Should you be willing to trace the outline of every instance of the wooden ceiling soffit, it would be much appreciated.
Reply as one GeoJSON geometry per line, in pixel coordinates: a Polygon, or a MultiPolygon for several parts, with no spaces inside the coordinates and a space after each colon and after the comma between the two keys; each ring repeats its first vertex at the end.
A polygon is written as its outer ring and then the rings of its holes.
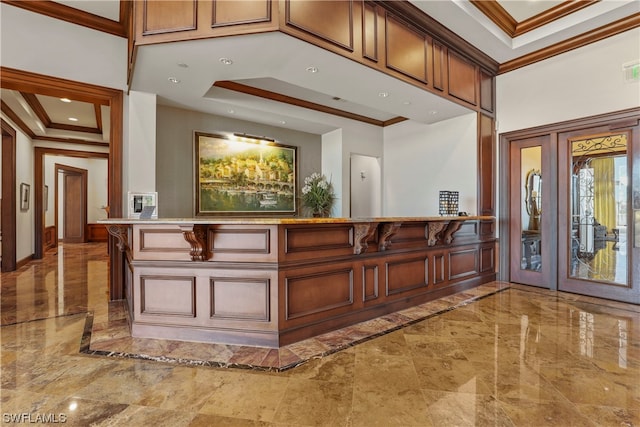
{"type": "Polygon", "coordinates": [[[501,64],[499,69],[498,74],[502,74],[549,58],[590,44],[624,32],[635,28],[640,27],[640,12],[627,17],[574,37],[512,60],[501,64]]]}
{"type": "Polygon", "coordinates": [[[130,1],[124,0],[120,0],[119,22],[52,1],[3,0],[1,2],[30,11],[75,24],[121,37],[127,38],[130,18],[130,9],[129,5],[130,1]]]}
{"type": "Polygon", "coordinates": [[[396,117],[385,121],[379,120],[323,105],[277,93],[261,89],[231,81],[216,81],[213,86],[267,99],[317,111],[382,127],[403,121],[408,119],[402,117],[396,117]]]}
{"type": "Polygon", "coordinates": [[[532,17],[520,22],[516,21],[496,0],[470,0],[470,2],[507,34],[513,38],[540,27],[596,3],[601,0],[574,0],[566,1],[532,17]]]}
{"type": "Polygon", "coordinates": [[[440,42],[454,49],[459,53],[493,74],[497,72],[499,67],[499,63],[452,31],[408,1],[376,1],[374,3],[379,4],[387,10],[397,15],[402,18],[410,24],[430,35],[440,42]]]}
{"type": "Polygon", "coordinates": [[[0,108],[3,113],[19,127],[22,132],[28,136],[31,140],[35,140],[55,142],[70,143],[82,145],[86,145],[108,147],[109,143],[70,138],[53,137],[36,135],[5,102],[0,100],[0,108]]]}

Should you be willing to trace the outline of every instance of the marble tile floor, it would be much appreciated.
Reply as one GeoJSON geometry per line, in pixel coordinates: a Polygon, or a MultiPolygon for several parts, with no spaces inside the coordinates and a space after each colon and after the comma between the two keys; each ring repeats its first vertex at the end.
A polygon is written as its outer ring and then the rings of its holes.
{"type": "Polygon", "coordinates": [[[308,341],[275,351],[235,346],[219,346],[218,350],[175,341],[131,339],[122,305],[108,302],[106,247],[100,244],[61,245],[57,251],[12,273],[1,274],[0,380],[1,424],[43,421],[70,425],[185,426],[483,426],[640,426],[640,306],[516,285],[497,282],[308,341]],[[166,356],[163,362],[152,360],[159,355],[166,356]]]}

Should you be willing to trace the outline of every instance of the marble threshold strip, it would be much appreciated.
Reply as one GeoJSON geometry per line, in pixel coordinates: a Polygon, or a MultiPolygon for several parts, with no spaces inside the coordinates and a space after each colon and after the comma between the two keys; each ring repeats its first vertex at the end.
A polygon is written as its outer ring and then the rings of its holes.
{"type": "MultiPolygon", "coordinates": [[[[141,352],[131,352],[115,350],[103,350],[91,349],[91,342],[93,334],[94,312],[87,312],[79,353],[96,356],[143,360],[190,366],[245,369],[261,371],[282,372],[296,367],[313,359],[322,358],[360,344],[467,305],[474,302],[497,294],[511,288],[507,282],[493,282],[489,285],[484,285],[456,294],[383,316],[319,336],[288,345],[277,349],[231,345],[227,346],[235,348],[246,354],[266,352],[266,356],[258,363],[246,363],[216,360],[203,360],[181,357],[172,357],[164,355],[154,355],[141,352]],[[334,345],[326,343],[331,339],[323,341],[327,348],[301,356],[287,350],[292,347],[304,347],[308,342],[324,336],[330,337],[333,333],[341,336],[334,345]],[[442,303],[447,302],[449,306],[437,309],[426,314],[411,318],[410,313],[422,310],[429,311],[436,302],[442,303]],[[377,332],[362,334],[362,325],[375,325],[377,332]],[[284,362],[280,358],[282,350],[294,356],[284,357],[284,362]],[[382,325],[380,320],[386,321],[387,325],[382,325]],[[347,338],[354,335],[353,339],[347,338]]],[[[225,346],[221,344],[206,344],[212,346],[225,346]]],[[[310,343],[309,348],[319,347],[310,343]]]]}

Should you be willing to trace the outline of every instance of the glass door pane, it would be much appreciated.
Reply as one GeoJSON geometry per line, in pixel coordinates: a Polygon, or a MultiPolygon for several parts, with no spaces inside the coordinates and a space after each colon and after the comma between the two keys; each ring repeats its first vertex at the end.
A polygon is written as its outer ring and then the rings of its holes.
{"type": "Polygon", "coordinates": [[[542,146],[534,146],[521,149],[521,189],[520,213],[521,217],[521,255],[520,270],[542,271],[542,258],[541,254],[542,230],[542,150],[542,146]]]}
{"type": "Polygon", "coordinates": [[[620,134],[595,137],[571,141],[571,165],[572,169],[569,192],[570,208],[569,247],[569,278],[602,282],[621,285],[628,285],[628,254],[627,235],[628,209],[627,202],[629,198],[627,161],[627,134],[620,134]]]}

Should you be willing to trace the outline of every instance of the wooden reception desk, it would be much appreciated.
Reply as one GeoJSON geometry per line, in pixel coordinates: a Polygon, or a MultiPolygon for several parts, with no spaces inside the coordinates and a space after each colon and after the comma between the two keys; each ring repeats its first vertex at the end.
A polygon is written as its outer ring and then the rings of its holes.
{"type": "Polygon", "coordinates": [[[126,255],[125,295],[129,309],[131,332],[134,337],[160,338],[193,341],[277,347],[408,307],[495,280],[495,221],[494,217],[475,216],[469,217],[305,218],[203,218],[147,220],[109,219],[100,221],[119,242],[119,247],[126,255]]]}

